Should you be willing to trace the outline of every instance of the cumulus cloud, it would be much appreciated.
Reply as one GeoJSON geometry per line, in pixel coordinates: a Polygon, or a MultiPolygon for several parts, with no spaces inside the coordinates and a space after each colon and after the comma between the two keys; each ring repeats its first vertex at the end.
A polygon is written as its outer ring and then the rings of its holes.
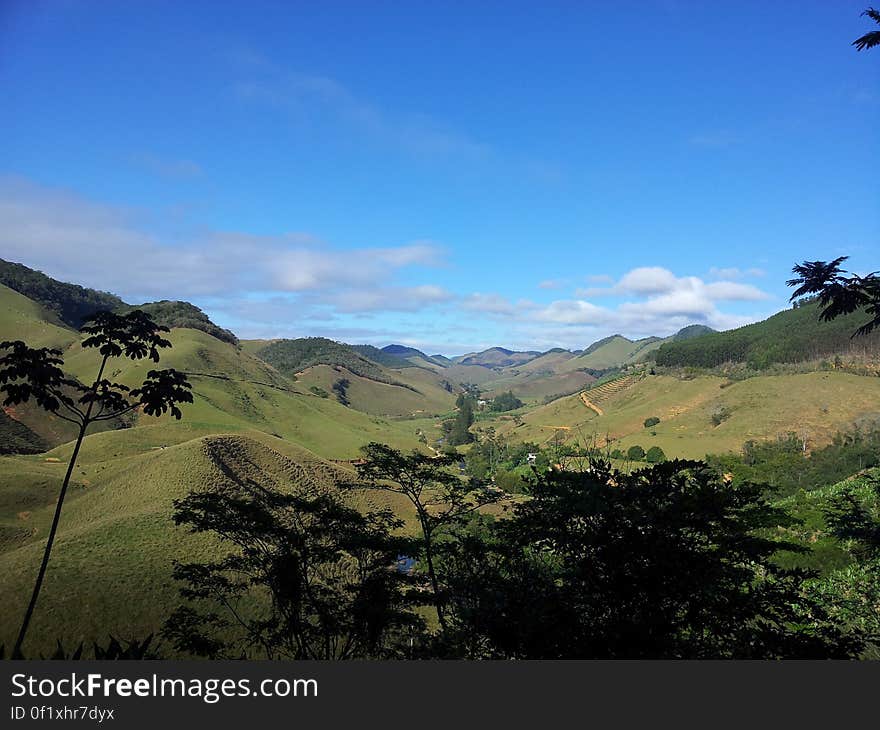
{"type": "Polygon", "coordinates": [[[607,287],[580,289],[576,292],[576,299],[555,301],[531,314],[533,320],[552,325],[627,333],[638,336],[669,333],[693,323],[703,323],[718,329],[727,329],[754,321],[754,317],[724,313],[717,308],[719,302],[754,302],[768,299],[769,295],[752,285],[728,280],[708,282],[693,276],[677,276],[669,270],[661,267],[638,267],[624,274],[618,281],[607,287]],[[588,301],[592,297],[603,297],[612,296],[625,299],[615,307],[600,306],[588,301]]]}
{"type": "Polygon", "coordinates": [[[499,316],[508,317],[526,313],[538,306],[533,302],[526,299],[520,299],[515,302],[503,296],[496,294],[485,294],[477,292],[461,300],[461,307],[466,310],[499,316]]]}
{"type": "Polygon", "coordinates": [[[435,285],[402,287],[394,283],[394,276],[405,269],[435,267],[442,263],[444,252],[430,241],[418,241],[399,246],[346,249],[332,247],[311,234],[297,232],[275,235],[258,235],[210,230],[196,237],[170,242],[140,228],[135,211],[95,203],[68,192],[49,189],[18,179],[0,180],[0,246],[5,258],[23,262],[54,277],[112,291],[133,302],[141,298],[232,297],[248,292],[289,292],[307,295],[311,304],[323,303],[346,311],[388,309],[407,312],[449,299],[449,294],[435,285]]]}
{"type": "Polygon", "coordinates": [[[732,280],[746,278],[756,278],[765,276],[766,272],[763,269],[755,267],[746,269],[741,269],[737,267],[725,267],[721,268],[713,267],[709,271],[710,277],[718,279],[732,280]]]}

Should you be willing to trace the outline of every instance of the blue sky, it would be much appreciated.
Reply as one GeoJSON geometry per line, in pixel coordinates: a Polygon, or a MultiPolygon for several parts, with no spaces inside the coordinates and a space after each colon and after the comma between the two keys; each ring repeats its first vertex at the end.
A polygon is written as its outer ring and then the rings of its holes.
{"type": "Polygon", "coordinates": [[[186,298],[246,338],[319,335],[352,342],[402,342],[449,355],[497,344],[518,348],[581,347],[616,331],[631,337],[668,334],[693,321],[724,329],[764,317],[787,305],[785,281],[794,262],[848,254],[857,272],[877,268],[880,195],[876,178],[880,113],[880,52],[855,52],[850,41],[871,28],[860,2],[450,2],[127,2],[6,0],[0,8],[0,257],[25,263],[58,278],[117,292],[128,301],[186,298]]]}

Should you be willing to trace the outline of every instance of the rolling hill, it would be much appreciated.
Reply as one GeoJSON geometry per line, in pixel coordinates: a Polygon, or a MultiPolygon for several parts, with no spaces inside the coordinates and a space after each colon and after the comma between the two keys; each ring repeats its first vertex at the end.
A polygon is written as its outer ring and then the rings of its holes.
{"type": "Polygon", "coordinates": [[[654,356],[658,365],[667,366],[713,368],[728,363],[744,363],[758,370],[776,363],[792,363],[818,359],[840,354],[851,356],[875,355],[880,353],[880,332],[853,340],[851,336],[865,320],[865,315],[858,312],[839,317],[831,322],[819,322],[819,306],[814,300],[797,307],[782,311],[765,320],[729,331],[706,334],[680,341],[665,343],[658,348],[654,356]]]}

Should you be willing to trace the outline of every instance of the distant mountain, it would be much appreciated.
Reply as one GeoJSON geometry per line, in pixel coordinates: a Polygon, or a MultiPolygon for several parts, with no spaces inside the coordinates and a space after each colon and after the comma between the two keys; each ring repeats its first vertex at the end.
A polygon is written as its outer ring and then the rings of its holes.
{"type": "Polygon", "coordinates": [[[370,360],[386,367],[399,369],[404,368],[416,367],[416,365],[404,357],[370,345],[348,345],[351,349],[370,360]]]}
{"type": "Polygon", "coordinates": [[[459,365],[476,365],[493,368],[503,368],[523,364],[541,355],[539,351],[515,351],[500,347],[493,347],[481,352],[467,355],[458,360],[459,365]]]}
{"type": "Polygon", "coordinates": [[[442,368],[451,365],[452,361],[442,355],[434,356],[429,356],[418,349],[398,344],[391,344],[382,348],[382,351],[387,354],[403,358],[411,364],[419,367],[430,366],[438,366],[442,368]]]}
{"type": "Polygon", "coordinates": [[[851,335],[864,322],[865,314],[858,312],[840,317],[830,322],[820,322],[817,302],[809,302],[797,307],[780,312],[763,321],[728,331],[703,334],[680,341],[665,343],[657,350],[655,357],[658,365],[675,366],[715,367],[727,362],[745,363],[759,369],[775,363],[789,363],[822,358],[852,350],[880,352],[880,332],[861,338],[852,339],[851,335]]]}
{"type": "Polygon", "coordinates": [[[398,344],[390,344],[380,349],[387,354],[402,357],[418,356],[427,360],[431,359],[427,355],[418,349],[398,344]]]}
{"type": "Polygon", "coordinates": [[[653,336],[635,340],[631,340],[623,335],[617,334],[603,338],[591,344],[575,357],[565,362],[562,367],[565,372],[579,369],[602,370],[628,365],[646,360],[665,343],[686,340],[713,332],[712,328],[695,324],[683,328],[670,337],[662,338],[653,336]]]}
{"type": "Polygon", "coordinates": [[[670,338],[676,342],[685,340],[716,332],[716,330],[704,325],[694,324],[683,328],[670,338]]]}

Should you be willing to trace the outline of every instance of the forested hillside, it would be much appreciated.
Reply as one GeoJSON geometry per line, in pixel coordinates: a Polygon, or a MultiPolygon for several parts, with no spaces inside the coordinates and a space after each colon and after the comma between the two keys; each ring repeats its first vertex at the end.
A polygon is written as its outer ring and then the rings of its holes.
{"type": "Polygon", "coordinates": [[[655,352],[656,364],[666,366],[687,366],[711,368],[728,362],[745,363],[756,369],[763,369],[775,363],[791,363],[817,359],[848,351],[875,352],[880,348],[880,337],[876,334],[854,340],[850,337],[864,321],[864,314],[856,313],[839,317],[831,322],[820,322],[818,305],[811,301],[801,306],[783,311],[763,321],[732,330],[707,334],[682,341],[665,343],[655,352]]]}
{"type": "Polygon", "coordinates": [[[72,327],[77,328],[81,325],[84,318],[100,310],[112,310],[125,305],[121,298],[109,293],[58,281],[40,272],[18,263],[10,262],[0,259],[0,283],[37,302],[56,314],[63,322],[72,327]]]}

